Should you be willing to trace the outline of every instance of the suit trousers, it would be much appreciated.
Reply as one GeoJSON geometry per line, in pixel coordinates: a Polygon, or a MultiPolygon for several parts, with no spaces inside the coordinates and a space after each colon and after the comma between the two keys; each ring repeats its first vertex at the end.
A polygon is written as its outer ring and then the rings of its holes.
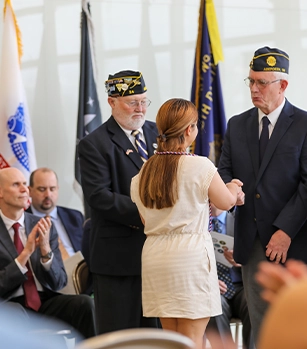
{"type": "Polygon", "coordinates": [[[262,299],[261,294],[262,288],[255,279],[255,275],[258,270],[258,266],[259,262],[263,261],[267,261],[264,250],[261,244],[258,235],[254,242],[252,252],[249,257],[247,264],[242,266],[242,275],[244,288],[249,311],[252,328],[254,336],[255,342],[257,345],[257,341],[261,327],[262,321],[268,307],[268,303],[262,299]]]}
{"type": "Polygon", "coordinates": [[[141,294],[141,276],[116,276],[93,274],[94,294],[97,330],[98,334],[101,334],[118,330],[133,328],[142,328],[140,327],[154,328],[159,327],[159,320],[156,318],[149,318],[143,317],[141,294]]]}
{"type": "Polygon", "coordinates": [[[218,316],[211,318],[208,324],[207,329],[209,330],[207,336],[210,342],[210,331],[212,330],[217,331],[221,338],[222,342],[225,337],[226,342],[223,348],[227,349],[227,339],[231,337],[230,321],[232,317],[238,318],[242,321],[243,329],[243,340],[244,348],[249,349],[254,349],[254,342],[251,328],[251,324],[246,300],[244,292],[243,283],[234,283],[235,291],[236,292],[232,299],[228,300],[221,294],[222,314],[218,316]]]}
{"type": "MultiPolygon", "coordinates": [[[[60,320],[65,323],[59,324],[59,330],[62,330],[69,325],[80,334],[78,337],[90,338],[96,335],[95,317],[94,302],[92,298],[87,295],[68,295],[56,294],[50,298],[43,293],[40,293],[42,304],[38,312],[40,314],[60,320]]],[[[9,303],[14,302],[18,303],[24,306],[24,297],[22,296],[16,298],[10,299],[9,303]]],[[[32,311],[26,309],[31,317],[32,311]]]]}

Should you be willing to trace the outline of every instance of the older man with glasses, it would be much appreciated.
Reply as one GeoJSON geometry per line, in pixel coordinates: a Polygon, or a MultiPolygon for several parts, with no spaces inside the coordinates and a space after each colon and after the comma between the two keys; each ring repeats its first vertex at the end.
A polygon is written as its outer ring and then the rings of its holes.
{"type": "Polygon", "coordinates": [[[95,304],[98,333],[104,333],[127,328],[150,327],[157,327],[157,318],[144,318],[142,314],[141,295],[141,254],[145,236],[143,226],[136,206],[130,199],[130,181],[140,170],[144,162],[153,154],[156,147],[157,128],[154,122],[145,121],[146,111],[150,104],[147,94],[147,88],[141,72],[135,71],[121,71],[109,76],[105,84],[112,113],[111,117],[102,125],[90,134],[81,140],[78,148],[81,168],[82,186],[85,198],[91,209],[91,218],[92,226],[90,236],[90,264],[93,275],[95,304]]]}
{"type": "Polygon", "coordinates": [[[291,104],[284,96],[288,85],[289,59],[288,54],[278,48],[262,47],[255,52],[250,65],[249,76],[244,80],[250,90],[253,108],[229,119],[219,167],[219,172],[224,181],[228,182],[233,178],[238,178],[244,183],[243,190],[246,194],[244,205],[237,206],[235,219],[234,260],[242,265],[243,282],[247,300],[252,327],[256,341],[267,304],[260,297],[261,289],[254,278],[259,262],[265,260],[278,264],[292,258],[307,262],[307,224],[306,220],[307,196],[307,113],[291,104]]]}

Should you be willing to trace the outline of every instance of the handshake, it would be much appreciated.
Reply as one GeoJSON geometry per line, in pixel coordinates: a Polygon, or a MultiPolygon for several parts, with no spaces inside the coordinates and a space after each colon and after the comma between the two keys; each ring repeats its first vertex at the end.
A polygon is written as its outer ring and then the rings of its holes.
{"type": "Polygon", "coordinates": [[[237,188],[237,197],[236,206],[239,206],[244,205],[245,201],[245,194],[242,189],[243,183],[238,179],[231,179],[233,180],[225,185],[228,187],[228,188],[234,184],[236,184],[237,188]]]}

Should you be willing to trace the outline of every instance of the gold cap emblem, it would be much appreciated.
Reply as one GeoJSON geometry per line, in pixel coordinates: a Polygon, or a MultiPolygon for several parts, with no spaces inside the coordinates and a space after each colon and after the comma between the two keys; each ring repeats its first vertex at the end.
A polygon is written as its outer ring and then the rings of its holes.
{"type": "Polygon", "coordinates": [[[271,67],[276,65],[276,58],[272,56],[269,56],[266,61],[269,66],[271,66],[271,67]]]}

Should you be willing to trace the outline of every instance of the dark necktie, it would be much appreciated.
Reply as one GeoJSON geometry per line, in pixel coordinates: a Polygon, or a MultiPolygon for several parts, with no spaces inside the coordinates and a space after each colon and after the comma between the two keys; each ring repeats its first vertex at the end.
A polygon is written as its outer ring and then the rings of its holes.
{"type": "Polygon", "coordinates": [[[135,137],[135,143],[137,147],[138,152],[144,162],[147,160],[148,160],[148,154],[146,145],[142,140],[140,137],[140,133],[139,130],[135,130],[131,132],[131,135],[135,137]]]}
{"type": "MultiPolygon", "coordinates": [[[[26,274],[27,275],[27,279],[23,284],[22,286],[24,291],[25,302],[25,306],[36,311],[40,308],[41,305],[41,301],[36,287],[35,281],[29,264],[27,261],[26,266],[28,270],[26,274]]],[[[21,253],[24,247],[21,240],[19,236],[19,229],[20,225],[17,221],[16,223],[14,223],[12,227],[14,231],[14,243],[18,253],[19,254],[21,253]]]]}
{"type": "Polygon", "coordinates": [[[262,119],[262,130],[259,141],[259,148],[260,162],[261,164],[269,139],[269,126],[270,122],[266,115],[262,119]]]}
{"type": "MultiPolygon", "coordinates": [[[[225,298],[230,299],[234,296],[236,291],[235,290],[232,280],[230,272],[230,268],[218,262],[217,263],[217,270],[218,278],[222,281],[227,285],[227,292],[224,294],[225,298]]],[[[219,233],[223,233],[221,224],[218,219],[217,217],[213,217],[212,220],[212,226],[213,230],[219,233]]]]}

